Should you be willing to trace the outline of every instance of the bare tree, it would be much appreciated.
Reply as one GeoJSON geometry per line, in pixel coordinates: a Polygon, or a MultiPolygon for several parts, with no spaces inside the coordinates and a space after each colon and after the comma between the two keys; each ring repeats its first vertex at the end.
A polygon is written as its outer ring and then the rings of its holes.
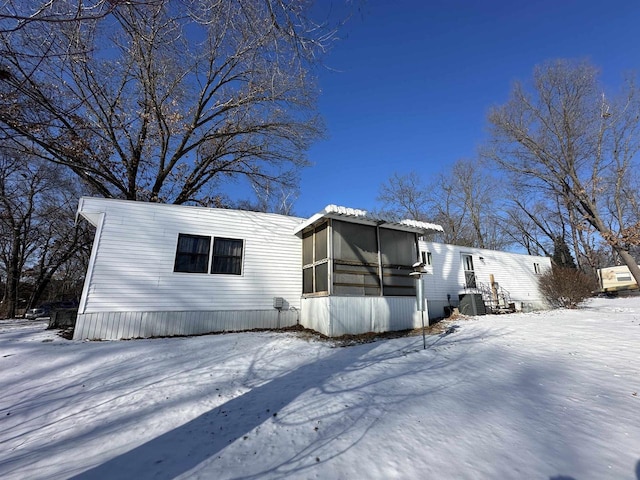
{"type": "Polygon", "coordinates": [[[516,188],[507,196],[508,204],[505,214],[505,233],[511,237],[514,242],[525,248],[528,254],[535,255],[551,256],[553,251],[553,240],[557,231],[556,212],[550,211],[544,203],[535,199],[531,199],[516,188]]]}
{"type": "Polygon", "coordinates": [[[454,198],[470,233],[471,245],[480,248],[503,249],[508,247],[512,242],[504,233],[502,226],[503,221],[502,216],[503,205],[501,205],[502,191],[502,184],[499,179],[493,177],[484,165],[480,161],[464,160],[458,160],[452,167],[448,183],[453,186],[455,194],[454,198]]]}
{"type": "Polygon", "coordinates": [[[443,173],[438,176],[436,180],[431,182],[427,189],[429,197],[428,209],[434,222],[441,225],[444,231],[436,235],[443,243],[465,246],[474,246],[473,232],[468,221],[467,208],[465,204],[460,202],[460,194],[458,186],[451,179],[449,175],[443,173]]]}
{"type": "MultiPolygon", "coordinates": [[[[330,42],[333,30],[312,22],[306,0],[240,0],[232,3],[209,0],[155,1],[139,2],[95,3],[110,13],[98,19],[70,22],[30,22],[9,33],[0,33],[0,48],[4,53],[0,68],[0,126],[45,160],[66,166],[101,196],[178,203],[208,203],[219,196],[219,186],[231,178],[243,178],[259,187],[268,183],[288,186],[296,171],[307,164],[304,154],[310,143],[319,137],[323,129],[315,111],[316,89],[308,68],[330,42]]],[[[76,5],[70,1],[52,4],[76,5]]]]}
{"type": "Polygon", "coordinates": [[[79,298],[78,289],[82,283],[88,262],[88,256],[93,239],[92,228],[85,222],[75,223],[75,213],[80,192],[67,175],[60,173],[56,176],[54,185],[48,185],[49,191],[42,197],[37,210],[33,227],[36,234],[34,253],[26,260],[32,288],[26,306],[36,306],[44,300],[66,300],[79,298]],[[51,281],[64,278],[65,287],[55,292],[51,292],[51,281]]]}
{"type": "Polygon", "coordinates": [[[377,200],[382,203],[384,212],[392,217],[422,221],[428,221],[429,216],[428,211],[429,196],[427,188],[422,182],[417,172],[414,171],[407,174],[394,173],[387,182],[379,187],[379,192],[377,200]]]}
{"type": "Polygon", "coordinates": [[[504,234],[499,217],[501,212],[496,193],[499,191],[499,184],[485,171],[474,162],[467,160],[459,160],[447,171],[442,173],[428,185],[423,183],[416,171],[405,175],[394,174],[387,183],[381,186],[378,198],[383,204],[383,209],[396,217],[435,222],[443,226],[444,232],[437,234],[437,239],[446,243],[484,248],[504,249],[514,242],[504,234]]]}
{"type": "MultiPolygon", "coordinates": [[[[635,259],[628,253],[636,239],[624,233],[635,228],[622,215],[614,216],[606,205],[610,198],[615,203],[623,191],[615,186],[625,183],[637,166],[635,158],[640,146],[639,128],[640,98],[633,82],[628,82],[619,97],[605,97],[597,79],[598,71],[588,63],[559,60],[537,67],[534,72],[532,88],[528,89],[519,83],[515,84],[508,102],[492,110],[489,115],[492,137],[490,148],[485,152],[502,169],[527,183],[531,191],[553,198],[566,210],[576,235],[593,228],[627,265],[636,279],[640,282],[640,272],[635,259]]],[[[631,195],[636,203],[637,193],[626,190],[626,195],[631,195]]],[[[579,243],[588,244],[588,240],[582,239],[579,243]]]]}
{"type": "Polygon", "coordinates": [[[593,240],[593,228],[583,223],[581,224],[575,220],[575,212],[566,208],[566,198],[549,195],[541,195],[539,190],[532,188],[527,179],[516,175],[508,175],[510,187],[506,197],[508,202],[507,215],[505,222],[505,230],[520,244],[526,248],[528,252],[552,256],[555,244],[560,240],[571,245],[580,269],[588,273],[593,273],[597,265],[601,264],[592,244],[593,240]]]}
{"type": "Polygon", "coordinates": [[[88,21],[101,19],[112,13],[117,6],[129,3],[136,3],[140,4],[153,2],[153,0],[22,0],[3,0],[0,4],[0,33],[10,33],[27,27],[33,23],[63,23],[88,21]]]}
{"type": "Polygon", "coordinates": [[[74,216],[79,191],[61,167],[29,157],[26,152],[11,148],[14,144],[6,138],[0,151],[0,264],[5,273],[2,313],[7,316],[14,316],[18,307],[26,307],[38,303],[51,280],[59,269],[75,255],[79,249],[89,244],[81,229],[75,225],[74,216]],[[30,285],[28,289],[25,284],[26,279],[30,285]]]}
{"type": "Polygon", "coordinates": [[[244,200],[235,203],[234,208],[245,210],[263,212],[268,212],[291,216],[294,215],[294,205],[299,193],[297,189],[289,188],[285,188],[281,185],[273,185],[267,183],[259,188],[256,184],[253,187],[256,201],[244,200]]]}
{"type": "Polygon", "coordinates": [[[28,257],[32,254],[35,249],[32,224],[38,196],[43,188],[42,175],[37,171],[30,170],[23,161],[6,153],[0,157],[0,257],[5,274],[4,291],[2,302],[2,313],[9,317],[15,316],[16,310],[20,304],[19,293],[19,286],[22,272],[28,257]]]}

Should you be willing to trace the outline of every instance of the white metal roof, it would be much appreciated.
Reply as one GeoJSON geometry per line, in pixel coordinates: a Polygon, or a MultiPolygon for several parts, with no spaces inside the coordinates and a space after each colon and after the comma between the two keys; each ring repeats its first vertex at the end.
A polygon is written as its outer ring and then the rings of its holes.
{"type": "Polygon", "coordinates": [[[294,233],[297,234],[309,226],[324,218],[331,218],[365,224],[376,225],[392,229],[415,232],[425,234],[444,231],[440,225],[408,219],[400,220],[391,219],[378,214],[374,215],[365,210],[357,209],[334,205],[328,205],[324,209],[303,222],[295,228],[294,233]]]}

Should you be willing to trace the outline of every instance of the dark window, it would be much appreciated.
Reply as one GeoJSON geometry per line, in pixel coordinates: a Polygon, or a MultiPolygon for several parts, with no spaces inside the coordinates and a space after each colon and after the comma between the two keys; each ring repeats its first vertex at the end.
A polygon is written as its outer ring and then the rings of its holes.
{"type": "Polygon", "coordinates": [[[306,294],[313,293],[314,291],[313,280],[313,276],[314,270],[312,266],[307,268],[303,269],[303,293],[306,294]]]}
{"type": "Polygon", "coordinates": [[[315,292],[326,292],[329,290],[328,285],[328,262],[319,264],[315,266],[315,292]]]}
{"type": "Polygon", "coordinates": [[[327,246],[328,224],[326,223],[316,228],[315,233],[314,261],[316,262],[324,260],[328,258],[327,246]]]}
{"type": "Polygon", "coordinates": [[[174,268],[174,272],[202,273],[206,273],[208,267],[210,247],[210,237],[184,234],[179,234],[174,268]]]}
{"type": "Polygon", "coordinates": [[[414,233],[388,229],[380,227],[379,231],[381,247],[381,257],[383,266],[388,265],[400,265],[410,267],[416,262],[417,256],[416,234],[414,233]]]}
{"type": "Polygon", "coordinates": [[[311,230],[303,233],[303,262],[302,260],[303,265],[309,265],[313,263],[314,251],[313,253],[314,236],[314,232],[315,231],[311,230]]]}
{"type": "Polygon", "coordinates": [[[415,296],[415,280],[410,274],[413,270],[413,265],[416,261],[417,257],[417,239],[415,233],[393,230],[384,228],[380,228],[379,233],[381,248],[381,254],[383,278],[383,295],[388,296],[415,296]]]}
{"type": "Polygon", "coordinates": [[[333,253],[335,259],[347,262],[355,262],[358,264],[378,264],[378,245],[377,240],[376,227],[367,225],[338,221],[333,221],[333,228],[334,233],[333,242],[333,253]]]}
{"type": "Polygon", "coordinates": [[[339,295],[376,296],[380,295],[380,280],[377,232],[375,226],[333,220],[332,224],[333,228],[333,293],[339,295]]]}
{"type": "Polygon", "coordinates": [[[311,228],[303,233],[303,294],[323,293],[328,292],[328,245],[327,241],[328,231],[328,223],[324,223],[311,228]]]}
{"type": "Polygon", "coordinates": [[[243,241],[238,239],[220,238],[214,238],[213,259],[211,269],[211,274],[226,274],[241,275],[242,269],[243,241]]]}

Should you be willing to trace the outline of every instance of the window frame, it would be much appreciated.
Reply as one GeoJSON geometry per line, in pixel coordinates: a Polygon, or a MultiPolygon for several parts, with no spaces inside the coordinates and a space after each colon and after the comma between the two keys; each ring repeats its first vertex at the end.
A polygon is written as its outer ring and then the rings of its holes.
{"type": "Polygon", "coordinates": [[[304,228],[300,233],[302,244],[301,266],[302,270],[302,297],[337,296],[349,296],[364,297],[379,296],[398,297],[415,296],[415,281],[410,275],[419,252],[418,237],[415,232],[383,227],[376,224],[338,219],[324,219],[304,228]],[[409,241],[411,254],[407,256],[405,252],[409,241]]]}
{"type": "Polygon", "coordinates": [[[378,226],[378,248],[382,271],[382,296],[401,297],[416,297],[416,283],[414,277],[410,275],[414,270],[414,265],[419,255],[418,237],[415,232],[386,228],[378,226]]]}
{"type": "Polygon", "coordinates": [[[209,269],[209,273],[213,275],[228,275],[243,276],[243,268],[245,245],[244,239],[214,236],[213,238],[211,256],[211,263],[209,269]],[[240,255],[230,255],[216,254],[216,241],[240,242],[240,255]],[[238,267],[237,271],[230,272],[228,271],[213,271],[216,264],[216,258],[234,259],[237,260],[238,267]]]}
{"type": "Polygon", "coordinates": [[[302,294],[305,296],[326,296],[330,294],[331,287],[329,254],[331,233],[329,221],[327,221],[311,226],[302,233],[303,246],[302,244],[302,294]],[[319,274],[324,276],[322,283],[326,285],[326,289],[319,290],[319,274]]]}
{"type": "Polygon", "coordinates": [[[377,226],[366,223],[354,222],[332,219],[331,246],[332,276],[330,285],[331,295],[344,296],[382,296],[382,275],[380,258],[380,240],[377,226]]]}
{"type": "MultiPolygon", "coordinates": [[[[176,251],[174,261],[174,266],[173,273],[188,273],[207,274],[209,270],[209,264],[211,257],[211,236],[180,233],[179,232],[176,244],[176,251]],[[207,242],[207,246],[206,253],[197,253],[198,247],[189,252],[180,250],[181,240],[183,238],[187,238],[201,240],[207,242]],[[206,261],[203,269],[178,269],[180,263],[179,259],[187,256],[192,257],[204,257],[206,254],[206,261]]],[[[193,265],[194,263],[190,261],[189,265],[193,265]]]]}
{"type": "Polygon", "coordinates": [[[461,261],[463,269],[464,275],[464,289],[478,289],[478,284],[475,267],[473,259],[473,254],[466,252],[461,252],[461,261]]]}

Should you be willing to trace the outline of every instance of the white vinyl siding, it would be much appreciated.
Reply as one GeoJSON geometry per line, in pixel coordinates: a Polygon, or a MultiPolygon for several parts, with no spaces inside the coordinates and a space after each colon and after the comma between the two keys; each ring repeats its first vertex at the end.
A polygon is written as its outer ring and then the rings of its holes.
{"type": "Polygon", "coordinates": [[[263,213],[113,200],[83,198],[80,212],[104,212],[104,219],[97,251],[82,313],[103,312],[209,311],[214,310],[273,310],[273,296],[282,297],[293,307],[298,308],[302,283],[300,267],[301,245],[293,230],[303,219],[263,213]],[[244,259],[242,275],[187,274],[174,272],[174,266],[179,233],[243,240],[244,259]]]}
{"type": "Polygon", "coordinates": [[[512,302],[516,304],[516,308],[535,309],[545,308],[545,303],[539,292],[537,284],[539,276],[535,274],[531,264],[537,263],[542,273],[551,266],[549,257],[534,256],[483,249],[456,246],[432,242],[420,241],[420,250],[430,252],[432,257],[431,274],[423,276],[425,293],[428,302],[430,318],[442,317],[444,308],[450,302],[452,306],[457,306],[459,295],[467,289],[465,273],[465,255],[471,256],[476,282],[489,284],[491,274],[500,287],[508,291],[512,302]],[[449,294],[451,300],[446,300],[449,294]]]}

